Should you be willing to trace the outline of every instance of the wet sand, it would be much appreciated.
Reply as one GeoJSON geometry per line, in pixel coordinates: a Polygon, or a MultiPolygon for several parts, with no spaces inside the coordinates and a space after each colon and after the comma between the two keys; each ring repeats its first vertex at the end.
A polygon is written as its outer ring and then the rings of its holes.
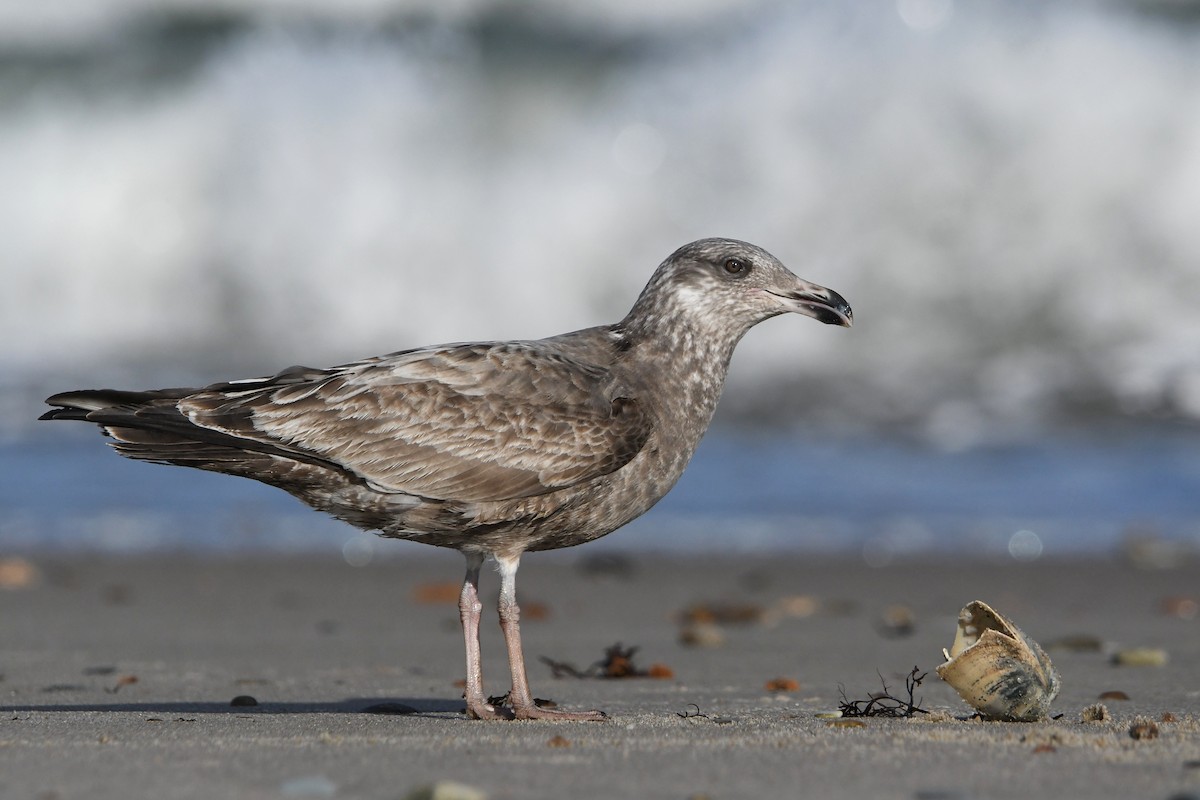
{"type": "MultiPolygon", "coordinates": [[[[601,707],[612,716],[608,723],[477,723],[461,714],[462,645],[454,602],[462,561],[454,552],[376,561],[362,568],[334,559],[246,558],[32,559],[32,573],[10,559],[0,595],[0,796],[18,798],[401,798],[420,786],[448,780],[477,787],[493,798],[631,797],[1012,798],[1200,797],[1200,564],[1148,572],[1109,561],[973,565],[920,562],[873,569],[855,562],[797,558],[591,556],[586,551],[527,557],[519,580],[533,692],[569,708],[601,707]],[[975,598],[992,604],[1045,646],[1063,678],[1054,720],[1024,724],[980,721],[932,671],[953,639],[958,609],[975,598]],[[903,696],[904,676],[915,665],[929,673],[915,697],[932,714],[906,719],[868,718],[860,728],[818,715],[878,690],[881,673],[894,694],[903,696]],[[635,647],[634,666],[673,673],[665,678],[555,678],[540,656],[586,669],[616,642],[635,647]],[[716,618],[717,647],[682,644],[680,614],[695,607],[716,618]],[[1164,666],[1115,667],[1111,652],[1128,647],[1163,648],[1170,658],[1164,666]],[[1130,697],[1104,700],[1112,721],[1083,724],[1080,712],[1107,691],[1130,697]],[[1136,740],[1128,732],[1137,717],[1156,722],[1157,737],[1136,740]],[[367,713],[382,703],[416,713],[367,713]],[[255,697],[257,706],[230,706],[239,694],[255,697]],[[1053,646],[1068,637],[1084,637],[1073,649],[1053,646]]],[[[493,619],[497,576],[485,571],[484,680],[496,695],[507,689],[502,643],[493,619]]]]}

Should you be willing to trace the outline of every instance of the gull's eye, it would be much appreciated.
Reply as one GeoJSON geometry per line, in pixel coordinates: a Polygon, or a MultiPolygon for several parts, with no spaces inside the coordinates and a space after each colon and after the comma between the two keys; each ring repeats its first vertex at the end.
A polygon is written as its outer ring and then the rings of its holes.
{"type": "Polygon", "coordinates": [[[724,261],[723,266],[725,272],[731,275],[739,275],[745,273],[748,269],[746,262],[738,258],[729,258],[724,261]]]}

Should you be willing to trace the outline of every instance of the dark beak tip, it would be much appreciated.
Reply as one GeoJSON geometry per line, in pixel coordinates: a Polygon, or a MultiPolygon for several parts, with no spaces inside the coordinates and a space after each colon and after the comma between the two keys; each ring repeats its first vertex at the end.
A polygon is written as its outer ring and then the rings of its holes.
{"type": "Polygon", "coordinates": [[[847,306],[832,307],[820,306],[813,309],[817,312],[815,318],[821,323],[846,327],[851,327],[853,322],[853,315],[851,309],[847,306]]]}

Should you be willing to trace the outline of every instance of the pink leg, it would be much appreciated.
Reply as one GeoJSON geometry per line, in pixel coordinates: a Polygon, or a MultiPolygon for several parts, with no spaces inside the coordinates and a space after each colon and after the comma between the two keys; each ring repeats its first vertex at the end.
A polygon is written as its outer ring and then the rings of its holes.
{"type": "Polygon", "coordinates": [[[460,597],[459,606],[466,651],[466,713],[469,718],[491,720],[512,718],[512,714],[506,709],[498,708],[488,703],[483,692],[479,630],[482,608],[478,595],[478,580],[484,555],[466,552],[467,570],[460,597]]]}
{"type": "Polygon", "coordinates": [[[519,628],[520,610],[516,602],[515,577],[519,561],[518,556],[510,558],[497,557],[501,575],[501,588],[499,600],[499,618],[508,651],[512,681],[512,688],[509,695],[512,711],[517,719],[533,719],[579,721],[600,721],[608,718],[602,711],[571,712],[540,708],[535,703],[528,685],[519,628]]]}

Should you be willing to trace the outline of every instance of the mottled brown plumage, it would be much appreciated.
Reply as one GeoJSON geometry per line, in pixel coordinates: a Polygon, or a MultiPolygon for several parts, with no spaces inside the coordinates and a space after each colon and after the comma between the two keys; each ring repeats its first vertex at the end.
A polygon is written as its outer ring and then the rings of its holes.
{"type": "Polygon", "coordinates": [[[285,489],[313,507],[381,535],[460,549],[469,559],[461,604],[468,658],[467,714],[479,718],[601,718],[598,712],[551,712],[533,705],[521,655],[515,589],[516,566],[524,551],[567,547],[605,535],[645,512],[675,484],[710,422],[735,345],[754,324],[781,313],[797,312],[831,324],[850,325],[851,309],[837,293],[798,279],[763,249],[735,240],[706,239],[682,247],[661,264],[624,321],[540,340],[455,344],[404,351],[327,369],[292,367],[272,377],[216,384],[203,388],[138,392],[91,389],[54,395],[44,419],[76,419],[100,424],[122,456],[249,477],[285,489]],[[477,584],[480,564],[489,555],[501,564],[501,621],[509,648],[513,684],[509,709],[490,706],[484,698],[479,665],[477,584]]]}

